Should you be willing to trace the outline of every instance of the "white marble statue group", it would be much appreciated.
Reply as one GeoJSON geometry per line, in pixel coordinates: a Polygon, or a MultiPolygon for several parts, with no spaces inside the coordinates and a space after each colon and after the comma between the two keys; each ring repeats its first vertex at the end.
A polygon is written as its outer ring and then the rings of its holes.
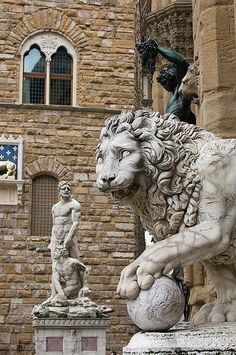
{"type": "Polygon", "coordinates": [[[80,203],[71,196],[71,184],[67,181],[60,181],[58,186],[60,201],[52,206],[52,211],[53,223],[51,239],[48,249],[45,250],[51,250],[52,268],[52,273],[51,294],[49,298],[40,305],[33,308],[33,315],[36,317],[52,317],[57,316],[75,318],[86,318],[107,317],[111,311],[110,307],[98,306],[88,296],[90,292],[87,279],[88,273],[87,267],[80,261],[77,236],[80,219],[80,203]]]}

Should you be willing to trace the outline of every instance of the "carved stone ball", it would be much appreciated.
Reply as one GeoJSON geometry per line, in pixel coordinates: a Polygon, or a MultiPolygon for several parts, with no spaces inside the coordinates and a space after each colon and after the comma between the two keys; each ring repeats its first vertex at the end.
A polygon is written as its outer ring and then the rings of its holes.
{"type": "Polygon", "coordinates": [[[180,319],[183,313],[185,302],[183,292],[175,281],[169,277],[163,276],[157,279],[156,279],[152,287],[146,291],[141,290],[141,292],[135,300],[127,300],[127,306],[128,312],[133,322],[141,329],[147,331],[166,331],[176,324],[180,319]]]}

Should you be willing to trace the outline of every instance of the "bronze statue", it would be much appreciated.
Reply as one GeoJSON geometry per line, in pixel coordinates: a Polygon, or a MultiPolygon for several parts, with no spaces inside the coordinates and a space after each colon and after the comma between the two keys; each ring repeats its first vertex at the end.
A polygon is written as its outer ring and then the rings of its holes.
{"type": "Polygon", "coordinates": [[[155,62],[159,52],[162,56],[173,64],[171,65],[167,65],[161,69],[159,76],[157,80],[164,88],[166,90],[173,93],[173,95],[169,100],[166,108],[165,113],[171,113],[177,116],[181,120],[189,123],[196,124],[196,119],[195,114],[192,112],[190,107],[191,103],[191,98],[182,94],[179,90],[182,80],[186,74],[189,66],[189,64],[183,56],[173,50],[169,49],[159,46],[154,38],[150,37],[148,40],[138,45],[137,46],[142,61],[144,66],[146,67],[147,75],[152,75],[153,76],[155,68],[155,62]]]}

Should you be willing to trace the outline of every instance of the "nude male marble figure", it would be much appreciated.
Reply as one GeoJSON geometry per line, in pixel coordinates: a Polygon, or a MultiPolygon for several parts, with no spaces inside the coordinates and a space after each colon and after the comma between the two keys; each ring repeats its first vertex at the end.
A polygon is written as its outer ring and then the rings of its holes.
{"type": "Polygon", "coordinates": [[[57,245],[63,245],[64,247],[69,249],[69,256],[73,258],[79,259],[79,255],[78,244],[76,235],[79,225],[80,220],[81,208],[80,203],[71,197],[71,184],[67,181],[60,181],[58,186],[60,201],[54,205],[53,204],[52,211],[53,223],[51,241],[49,245],[51,252],[52,260],[54,257],[54,252],[57,245]]]}

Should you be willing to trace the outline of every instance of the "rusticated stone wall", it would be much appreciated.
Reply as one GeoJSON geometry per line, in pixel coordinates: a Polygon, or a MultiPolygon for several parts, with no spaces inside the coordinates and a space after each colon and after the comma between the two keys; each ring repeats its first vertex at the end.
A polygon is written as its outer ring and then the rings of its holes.
{"type": "Polygon", "coordinates": [[[22,135],[24,139],[24,177],[23,206],[0,206],[0,236],[1,240],[0,259],[1,271],[0,280],[0,354],[34,353],[34,347],[32,337],[32,321],[31,312],[33,305],[37,304],[46,299],[50,292],[51,261],[49,256],[39,255],[34,251],[37,246],[48,246],[49,236],[34,236],[30,234],[29,224],[31,211],[31,178],[41,172],[53,174],[61,179],[69,179],[72,183],[73,195],[81,202],[82,213],[78,236],[81,259],[90,269],[89,281],[92,291],[91,297],[96,303],[110,305],[114,310],[108,332],[108,350],[120,348],[125,345],[134,329],[128,317],[124,301],[115,297],[115,292],[121,270],[136,255],[135,230],[135,219],[127,209],[114,205],[109,196],[99,192],[95,182],[95,150],[99,135],[105,118],[115,112],[103,110],[77,109],[72,112],[68,110],[61,111],[52,109],[45,112],[44,107],[34,108],[12,105],[0,105],[0,119],[2,132],[6,134],[22,135]]]}
{"type": "Polygon", "coordinates": [[[135,13],[133,1],[95,0],[59,1],[29,0],[2,0],[0,7],[0,134],[17,136],[22,135],[24,142],[23,171],[24,186],[21,206],[0,206],[0,353],[5,354],[34,354],[33,334],[31,312],[33,306],[44,300],[50,292],[51,265],[49,256],[36,254],[35,248],[40,245],[48,245],[49,236],[37,237],[30,234],[31,194],[32,177],[43,172],[52,174],[60,179],[68,179],[72,182],[73,194],[82,204],[82,214],[78,237],[82,261],[91,268],[89,279],[92,291],[92,299],[98,303],[111,306],[114,310],[108,331],[107,346],[108,354],[113,350],[121,351],[122,346],[126,345],[134,329],[127,315],[125,302],[115,297],[115,291],[122,268],[134,258],[141,243],[136,243],[136,235],[140,232],[134,217],[127,209],[114,205],[110,198],[97,190],[95,182],[95,151],[101,127],[108,116],[117,113],[122,108],[133,108],[136,104],[134,45],[135,13]],[[20,52],[23,41],[30,36],[41,31],[52,31],[65,36],[73,45],[78,54],[77,73],[77,107],[19,105],[20,77],[20,52]]]}
{"type": "Polygon", "coordinates": [[[235,6],[236,4],[234,0],[193,0],[193,23],[194,45],[195,55],[198,55],[200,68],[200,125],[224,137],[236,137],[236,86],[235,82],[236,74],[236,68],[235,25],[236,21],[235,12],[235,6]]]}
{"type": "Polygon", "coordinates": [[[108,105],[115,108],[130,106],[134,105],[134,35],[135,19],[133,2],[131,0],[125,1],[88,0],[78,1],[48,1],[38,0],[31,2],[24,0],[8,0],[0,2],[0,11],[2,15],[0,21],[0,50],[1,68],[0,101],[15,103],[19,100],[20,51],[22,42],[31,35],[43,31],[54,31],[67,37],[74,46],[78,54],[77,89],[77,103],[81,106],[99,106],[108,105]]]}

